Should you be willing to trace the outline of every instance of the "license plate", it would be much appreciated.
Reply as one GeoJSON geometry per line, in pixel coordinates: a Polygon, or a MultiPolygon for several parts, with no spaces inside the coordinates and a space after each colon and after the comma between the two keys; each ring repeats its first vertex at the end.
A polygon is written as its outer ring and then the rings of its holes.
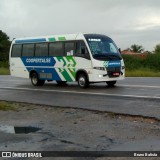
{"type": "Polygon", "coordinates": [[[119,73],[113,73],[113,76],[119,76],[121,74],[119,73]]]}

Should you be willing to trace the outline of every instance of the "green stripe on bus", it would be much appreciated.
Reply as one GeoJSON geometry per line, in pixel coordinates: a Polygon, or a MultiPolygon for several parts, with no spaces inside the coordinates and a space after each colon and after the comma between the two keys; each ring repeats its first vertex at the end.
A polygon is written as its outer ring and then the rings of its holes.
{"type": "Polygon", "coordinates": [[[49,40],[49,42],[53,42],[57,40],[53,37],[54,38],[48,38],[49,40]]]}
{"type": "Polygon", "coordinates": [[[62,69],[63,71],[61,73],[65,79],[65,80],[70,82],[73,81],[70,76],[66,70],[67,69],[62,69]]]}
{"type": "Polygon", "coordinates": [[[59,62],[63,62],[63,67],[67,66],[66,65],[66,62],[64,58],[61,56],[57,57],[56,57],[59,62]]]}
{"type": "Polygon", "coordinates": [[[75,80],[75,76],[76,74],[75,69],[68,68],[69,71],[72,75],[75,80]]]}
{"type": "MultiPolygon", "coordinates": [[[[72,67],[75,67],[76,66],[76,62],[73,57],[74,56],[67,56],[66,58],[68,62],[72,62],[72,67]]],[[[70,63],[66,66],[69,67],[70,67],[70,63]]]]}
{"type": "Polygon", "coordinates": [[[76,65],[76,63],[73,57],[74,56],[68,56],[68,58],[67,56],[65,60],[65,57],[56,57],[58,61],[63,63],[63,67],[67,67],[67,69],[63,68],[59,68],[60,75],[61,74],[62,74],[66,81],[73,81],[72,77],[73,78],[75,79],[75,68],[74,68],[76,65]]]}
{"type": "Polygon", "coordinates": [[[59,42],[60,41],[63,41],[67,39],[64,37],[58,37],[59,42]]]}

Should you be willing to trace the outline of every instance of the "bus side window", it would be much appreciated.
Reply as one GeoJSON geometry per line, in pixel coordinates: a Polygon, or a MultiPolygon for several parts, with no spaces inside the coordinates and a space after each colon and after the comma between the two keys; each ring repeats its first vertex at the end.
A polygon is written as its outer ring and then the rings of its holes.
{"type": "Polygon", "coordinates": [[[20,44],[16,45],[18,44],[14,45],[13,44],[11,56],[14,57],[21,57],[22,45],[20,44]]]}
{"type": "Polygon", "coordinates": [[[76,44],[76,51],[75,55],[79,57],[84,57],[82,58],[90,59],[89,53],[87,48],[84,42],[82,41],[77,41],[76,44]]]}
{"type": "Polygon", "coordinates": [[[49,56],[64,56],[64,51],[63,42],[52,42],[54,43],[50,43],[49,46],[49,56]]]}
{"type": "Polygon", "coordinates": [[[73,56],[75,53],[75,43],[73,42],[65,42],[65,56],[73,56]]]}
{"type": "Polygon", "coordinates": [[[23,44],[22,55],[23,56],[27,57],[32,56],[34,56],[34,44],[23,44]]]}
{"type": "Polygon", "coordinates": [[[38,43],[40,44],[36,44],[35,51],[35,56],[48,56],[48,43],[38,43]]]}

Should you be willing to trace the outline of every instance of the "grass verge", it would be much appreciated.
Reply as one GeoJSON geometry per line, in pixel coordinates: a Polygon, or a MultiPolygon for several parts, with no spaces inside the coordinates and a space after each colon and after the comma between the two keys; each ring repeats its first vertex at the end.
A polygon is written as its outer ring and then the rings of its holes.
{"type": "Polygon", "coordinates": [[[160,72],[155,71],[145,68],[141,69],[135,70],[126,70],[126,77],[160,77],[160,72]]]}
{"type": "Polygon", "coordinates": [[[9,69],[8,68],[0,67],[0,75],[9,75],[10,73],[9,69]]]}
{"type": "Polygon", "coordinates": [[[0,101],[0,111],[6,111],[10,110],[17,111],[17,107],[15,106],[16,105],[8,102],[0,101]]]}
{"type": "MultiPolygon", "coordinates": [[[[160,72],[154,71],[150,69],[146,68],[140,68],[142,69],[132,70],[126,70],[126,77],[160,77],[160,72]]],[[[9,69],[8,68],[0,67],[0,75],[9,75],[10,73],[9,69]]]]}

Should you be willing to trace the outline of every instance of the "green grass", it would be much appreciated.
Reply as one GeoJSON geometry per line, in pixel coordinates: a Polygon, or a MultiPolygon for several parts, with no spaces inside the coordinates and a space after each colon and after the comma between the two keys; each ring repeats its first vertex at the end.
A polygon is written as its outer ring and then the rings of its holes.
{"type": "Polygon", "coordinates": [[[10,110],[17,111],[17,109],[15,105],[11,103],[2,101],[0,101],[0,111],[6,111],[10,110]]]}
{"type": "Polygon", "coordinates": [[[152,69],[143,68],[142,69],[132,70],[126,70],[126,77],[160,77],[160,72],[151,70],[152,69]]]}
{"type": "MultiPolygon", "coordinates": [[[[156,71],[146,68],[142,68],[138,69],[132,70],[127,69],[129,70],[126,69],[126,77],[160,77],[160,72],[156,71]]],[[[0,75],[9,75],[10,73],[9,69],[8,68],[0,67],[0,75]]]]}
{"type": "Polygon", "coordinates": [[[9,75],[10,73],[8,68],[0,67],[0,75],[9,75]]]}

